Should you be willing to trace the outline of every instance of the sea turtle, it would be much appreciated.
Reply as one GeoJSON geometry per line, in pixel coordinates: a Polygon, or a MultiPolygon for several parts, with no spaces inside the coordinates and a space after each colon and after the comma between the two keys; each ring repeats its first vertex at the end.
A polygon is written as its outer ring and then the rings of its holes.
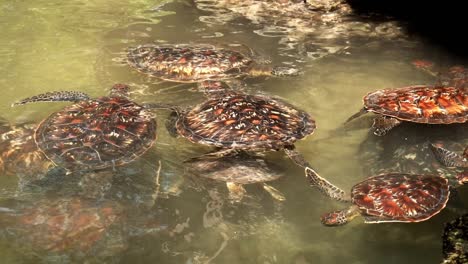
{"type": "Polygon", "coordinates": [[[128,49],[127,61],[129,65],[139,71],[161,79],[167,81],[186,83],[200,83],[204,81],[209,85],[209,81],[231,79],[243,76],[268,76],[272,75],[279,76],[292,76],[300,74],[297,69],[290,67],[271,66],[256,62],[253,57],[234,50],[226,49],[204,44],[193,45],[183,44],[171,45],[167,44],[163,45],[147,44],[128,49]]]}
{"type": "Polygon", "coordinates": [[[312,167],[294,147],[295,142],[313,133],[316,127],[314,119],[308,114],[281,100],[262,95],[252,95],[231,91],[212,94],[210,98],[204,102],[185,110],[176,106],[155,104],[151,107],[169,108],[173,110],[167,125],[171,134],[175,136],[179,135],[186,138],[192,142],[217,147],[217,151],[210,153],[194,159],[217,158],[240,151],[247,151],[256,152],[284,150],[288,157],[301,167],[305,168],[306,176],[312,184],[316,186],[330,198],[340,194],[344,192],[316,174],[312,167]]]}
{"type": "Polygon", "coordinates": [[[23,254],[30,252],[35,255],[40,254],[52,255],[71,254],[78,257],[99,255],[108,256],[124,250],[127,246],[122,238],[122,228],[111,229],[111,226],[122,224],[124,216],[123,209],[118,203],[110,201],[102,201],[98,202],[77,197],[41,198],[31,202],[23,201],[12,203],[7,207],[3,207],[1,223],[3,230],[9,230],[3,234],[20,247],[23,254]]]}
{"type": "Polygon", "coordinates": [[[374,119],[373,127],[375,135],[382,136],[386,134],[389,130],[405,121],[418,123],[431,124],[441,124],[464,123],[468,121],[468,88],[462,87],[417,85],[394,89],[387,89],[379,90],[369,93],[363,98],[364,106],[360,111],[349,118],[346,123],[368,112],[373,112],[380,115],[374,119]]]}
{"type": "MultiPolygon", "coordinates": [[[[416,222],[425,221],[441,211],[446,206],[450,193],[449,186],[449,182],[446,178],[435,175],[391,173],[370,177],[352,187],[351,192],[351,199],[349,200],[353,205],[346,209],[331,212],[326,214],[321,217],[322,224],[329,226],[336,226],[343,225],[347,223],[357,216],[362,215],[367,223],[402,222],[416,222]]],[[[460,176],[458,180],[457,184],[464,184],[468,183],[468,177],[460,176]]]]}
{"type": "Polygon", "coordinates": [[[446,223],[442,237],[443,241],[443,252],[444,258],[441,264],[459,264],[468,263],[468,214],[465,214],[450,222],[446,223]]]}
{"type": "Polygon", "coordinates": [[[67,101],[77,102],[59,111],[52,114],[41,122],[35,131],[34,139],[39,149],[55,164],[66,169],[68,172],[94,170],[109,168],[114,168],[132,161],[147,151],[152,145],[156,139],[156,132],[157,124],[151,113],[142,106],[128,99],[129,86],[122,84],[116,84],[112,87],[110,95],[93,99],[81,92],[67,91],[50,92],[27,98],[13,104],[18,105],[34,102],[67,101]]]}
{"type": "Polygon", "coordinates": [[[417,68],[422,70],[430,75],[437,77],[436,86],[450,86],[460,88],[468,88],[468,69],[461,65],[457,65],[449,67],[445,67],[439,71],[435,70],[434,63],[430,61],[418,59],[411,62],[417,68]]]}
{"type": "Polygon", "coordinates": [[[283,176],[271,169],[271,165],[263,158],[258,156],[254,156],[242,151],[238,154],[232,155],[227,155],[217,159],[197,159],[186,162],[189,171],[197,176],[203,177],[225,182],[229,190],[230,198],[234,201],[241,201],[246,191],[243,186],[247,184],[261,183],[264,189],[272,195],[276,199],[280,201],[285,200],[285,197],[277,190],[273,187],[267,184],[266,182],[275,180],[283,176]]]}

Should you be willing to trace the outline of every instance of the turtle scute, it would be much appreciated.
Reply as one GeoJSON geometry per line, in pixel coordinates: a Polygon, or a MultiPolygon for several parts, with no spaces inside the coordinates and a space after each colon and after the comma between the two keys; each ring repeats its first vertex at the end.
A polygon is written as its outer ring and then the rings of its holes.
{"type": "Polygon", "coordinates": [[[233,78],[242,75],[248,74],[247,71],[254,62],[252,58],[237,51],[220,48],[210,45],[186,45],[182,44],[176,45],[156,45],[148,44],[129,49],[127,56],[127,61],[130,66],[141,72],[164,80],[178,82],[198,82],[206,80],[219,80],[233,78]]]}
{"type": "Polygon", "coordinates": [[[311,134],[315,128],[315,121],[307,114],[282,101],[264,96],[235,93],[230,93],[211,99],[196,106],[180,117],[176,124],[178,133],[192,141],[204,144],[242,149],[277,149],[290,144],[311,134]]]}
{"type": "Polygon", "coordinates": [[[468,89],[462,88],[437,86],[439,87],[427,86],[422,85],[420,86],[412,86],[395,89],[387,89],[375,91],[370,93],[364,97],[364,102],[365,108],[369,111],[388,116],[394,117],[401,120],[420,123],[437,124],[463,123],[468,120],[468,89]]]}
{"type": "Polygon", "coordinates": [[[449,187],[447,179],[438,176],[428,175],[421,175],[399,174],[385,174],[372,177],[367,179],[353,187],[351,192],[352,202],[358,206],[366,215],[383,217],[382,222],[417,222],[426,220],[441,211],[445,206],[449,196],[449,187]]]}

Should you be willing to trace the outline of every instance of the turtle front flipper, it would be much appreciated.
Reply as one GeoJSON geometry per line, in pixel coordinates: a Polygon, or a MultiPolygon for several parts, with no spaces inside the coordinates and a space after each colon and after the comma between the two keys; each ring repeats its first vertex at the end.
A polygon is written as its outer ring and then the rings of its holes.
{"type": "Polygon", "coordinates": [[[388,131],[397,126],[401,124],[401,121],[395,118],[386,116],[379,116],[374,119],[374,122],[372,126],[374,130],[374,134],[378,136],[384,136],[388,131]]]}
{"type": "Polygon", "coordinates": [[[226,182],[226,185],[229,191],[229,197],[232,201],[236,202],[240,202],[243,198],[246,193],[246,191],[244,187],[240,184],[232,182],[226,182]]]}
{"type": "Polygon", "coordinates": [[[336,200],[341,201],[346,200],[344,196],[345,196],[345,192],[338,187],[329,182],[316,173],[312,168],[309,162],[305,160],[303,156],[298,152],[294,150],[294,146],[289,146],[284,149],[288,157],[297,165],[305,168],[305,174],[311,185],[316,186],[320,189],[320,191],[329,197],[336,200]]]}
{"type": "MultiPolygon", "coordinates": [[[[434,144],[430,144],[431,149],[434,154],[434,155],[438,161],[442,164],[447,167],[463,167],[468,168],[468,159],[454,152],[441,147],[437,146],[434,144]]],[[[467,152],[465,149],[465,153],[467,152]]]]}
{"type": "Polygon", "coordinates": [[[361,108],[358,112],[354,114],[345,121],[344,124],[346,124],[359,117],[367,113],[368,112],[366,108],[361,108]]]}
{"type": "Polygon", "coordinates": [[[82,92],[74,91],[53,91],[26,98],[12,104],[12,106],[23,105],[28,103],[39,102],[43,102],[64,101],[69,101],[73,102],[90,99],[88,95],[82,92]]]}
{"type": "Polygon", "coordinates": [[[275,199],[279,201],[285,201],[286,199],[284,195],[278,190],[272,186],[265,183],[263,183],[263,188],[275,199]]]}

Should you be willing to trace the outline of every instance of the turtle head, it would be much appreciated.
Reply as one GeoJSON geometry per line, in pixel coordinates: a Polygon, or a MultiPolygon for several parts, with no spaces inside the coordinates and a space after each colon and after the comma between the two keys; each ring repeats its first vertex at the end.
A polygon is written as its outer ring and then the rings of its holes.
{"type": "Polygon", "coordinates": [[[278,66],[274,66],[276,67],[272,67],[271,74],[271,75],[283,77],[296,76],[301,75],[302,73],[299,69],[292,67],[278,66]]]}
{"type": "Polygon", "coordinates": [[[459,184],[461,185],[468,184],[468,170],[466,170],[462,172],[456,176],[459,184]]]}
{"type": "Polygon", "coordinates": [[[130,89],[128,85],[124,84],[117,83],[119,84],[114,84],[111,89],[111,95],[116,96],[122,96],[126,97],[129,96],[129,91],[130,89]]]}
{"type": "Polygon", "coordinates": [[[345,210],[339,210],[328,213],[327,213],[321,216],[321,223],[326,226],[338,226],[342,225],[347,224],[349,220],[347,216],[347,214],[345,210]]]}

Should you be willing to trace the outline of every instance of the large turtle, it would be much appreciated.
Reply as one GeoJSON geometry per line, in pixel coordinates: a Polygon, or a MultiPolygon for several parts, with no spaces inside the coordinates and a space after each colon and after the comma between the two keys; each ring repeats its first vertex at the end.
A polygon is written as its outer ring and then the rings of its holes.
{"type": "MultiPolygon", "coordinates": [[[[367,223],[404,222],[416,222],[425,221],[441,211],[446,206],[450,193],[449,186],[449,182],[446,178],[435,175],[391,173],[370,177],[352,187],[351,192],[351,200],[347,200],[353,204],[349,208],[328,213],[321,217],[322,224],[329,226],[336,226],[343,225],[347,223],[357,216],[362,215],[367,223]]],[[[464,184],[468,183],[468,177],[460,175],[457,184],[464,184]]],[[[341,199],[346,200],[344,196],[341,199]]]]}
{"type": "Polygon", "coordinates": [[[468,214],[465,214],[460,217],[450,222],[446,223],[442,237],[443,243],[443,252],[444,258],[441,264],[459,264],[468,263],[468,214]]]}
{"type": "Polygon", "coordinates": [[[200,159],[190,160],[186,163],[189,171],[197,176],[208,178],[219,181],[225,182],[229,190],[230,198],[234,201],[241,201],[246,191],[242,185],[250,184],[261,183],[264,189],[272,195],[272,197],[280,201],[285,200],[285,197],[277,190],[273,187],[267,184],[266,182],[275,180],[283,176],[271,169],[271,165],[262,157],[254,156],[244,152],[240,152],[239,154],[233,155],[227,155],[217,159],[200,159]]]}
{"type": "Polygon", "coordinates": [[[146,44],[129,49],[127,57],[128,64],[139,71],[167,81],[187,83],[194,83],[206,81],[231,79],[243,76],[271,76],[269,75],[284,76],[296,75],[299,73],[297,69],[289,67],[274,67],[256,62],[253,57],[242,53],[238,51],[203,44],[193,45],[182,44],[172,45],[167,44],[165,45],[146,44]]]}
{"type": "Polygon", "coordinates": [[[20,105],[33,102],[68,101],[72,101],[76,103],[52,114],[41,122],[34,133],[34,139],[39,149],[55,164],[71,172],[76,170],[87,171],[119,166],[130,162],[144,153],[150,148],[156,139],[156,122],[151,113],[144,107],[130,100],[128,96],[129,86],[121,84],[117,84],[112,87],[110,95],[93,99],[81,92],[67,91],[50,92],[27,98],[12,105],[20,105]]]}
{"type": "Polygon", "coordinates": [[[173,110],[168,126],[170,132],[175,136],[179,135],[186,138],[192,142],[217,147],[217,151],[202,156],[196,159],[217,158],[239,151],[248,151],[257,152],[283,150],[292,161],[305,169],[306,176],[312,184],[316,186],[330,198],[339,195],[344,192],[316,174],[312,167],[294,147],[295,142],[313,133],[316,127],[314,119],[308,114],[281,100],[261,95],[252,95],[235,92],[223,92],[213,94],[207,101],[185,110],[179,107],[159,104],[152,105],[152,107],[169,108],[173,110]]]}
{"type": "Polygon", "coordinates": [[[3,209],[1,223],[3,229],[8,230],[5,235],[22,248],[22,253],[27,255],[27,252],[59,256],[65,253],[76,257],[89,256],[108,256],[124,250],[127,246],[122,237],[123,209],[119,204],[111,201],[102,201],[98,202],[77,197],[68,197],[66,198],[40,198],[32,202],[21,201],[20,203],[16,202],[3,209]],[[119,225],[119,228],[109,229],[115,225],[119,225]]]}
{"type": "Polygon", "coordinates": [[[373,126],[375,135],[382,136],[386,134],[389,130],[398,125],[403,121],[428,124],[441,124],[464,123],[468,121],[468,88],[462,87],[417,85],[402,88],[377,90],[368,94],[363,98],[364,106],[360,111],[349,118],[346,123],[368,112],[373,112],[379,115],[374,121],[373,126]]]}

